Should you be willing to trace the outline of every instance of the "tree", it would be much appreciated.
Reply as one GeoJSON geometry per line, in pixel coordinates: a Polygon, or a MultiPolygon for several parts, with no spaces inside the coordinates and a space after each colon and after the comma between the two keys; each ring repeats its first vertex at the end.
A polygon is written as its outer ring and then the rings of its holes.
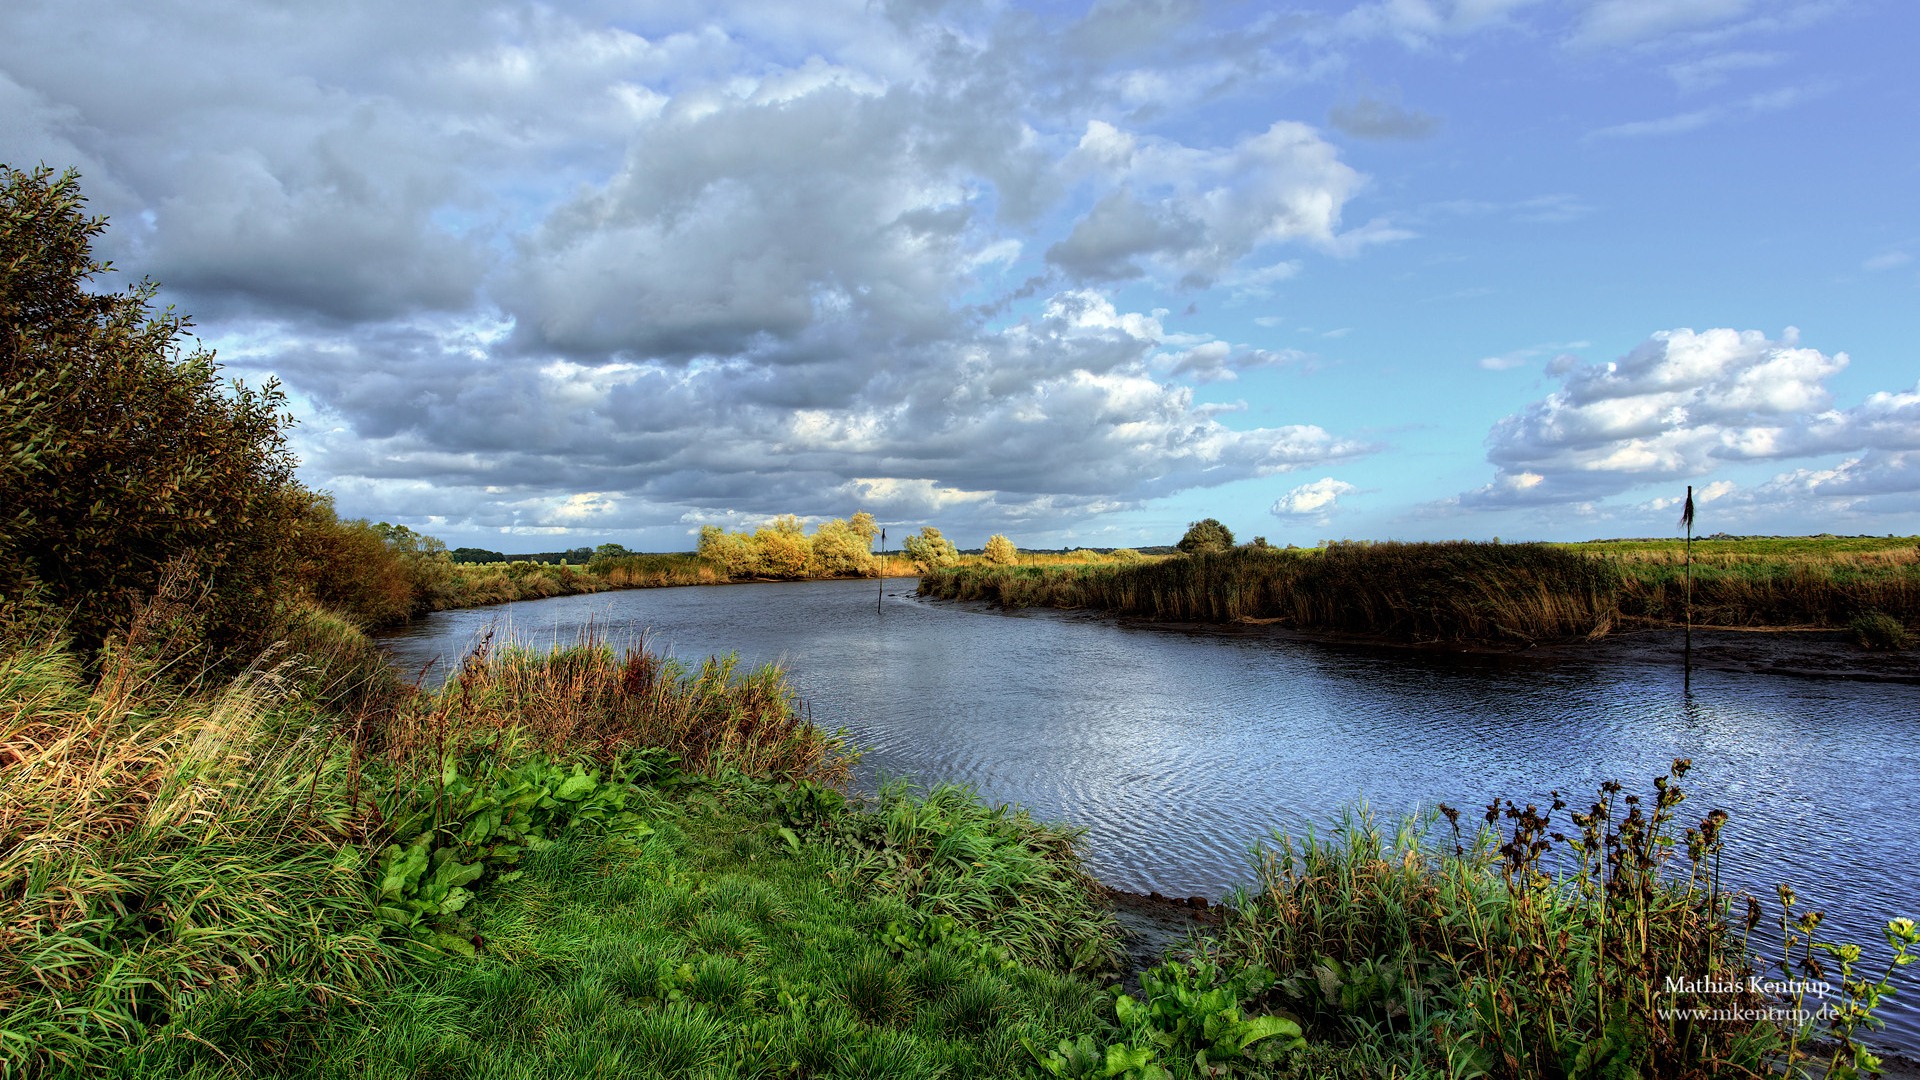
{"type": "Polygon", "coordinates": [[[67,631],[84,653],[99,646],[139,600],[155,593],[168,564],[188,565],[205,594],[197,605],[200,631],[213,656],[244,662],[271,638],[284,575],[293,569],[301,520],[313,497],[294,482],[284,396],[272,380],[258,390],[221,380],[211,351],[183,348],[190,323],[171,309],[152,310],[157,285],[147,280],[122,293],[92,292],[87,284],[112,268],[92,257],[91,242],[105,230],[104,219],[86,216],[76,173],[22,172],[0,165],[0,605],[30,597],[65,614],[67,631]]]}
{"type": "Polygon", "coordinates": [[[634,554],[620,544],[610,542],[598,545],[592,552],[592,558],[596,560],[621,558],[634,554]]]}
{"type": "Polygon", "coordinates": [[[958,560],[958,552],[952,543],[944,538],[940,530],[932,526],[926,526],[916,535],[907,537],[903,543],[904,553],[922,570],[948,565],[958,560]]]}
{"type": "Polygon", "coordinates": [[[1234,537],[1230,530],[1216,519],[1208,518],[1190,524],[1189,528],[1177,545],[1178,550],[1188,554],[1198,554],[1228,550],[1234,546],[1234,537]]]}
{"type": "Polygon", "coordinates": [[[759,559],[758,549],[751,536],[741,533],[729,533],[718,526],[709,524],[700,529],[697,554],[731,578],[749,576],[757,571],[759,559]]]}
{"type": "Polygon", "coordinates": [[[1018,553],[1017,549],[1010,539],[1001,534],[994,534],[987,542],[982,553],[988,562],[998,565],[1006,565],[1014,562],[1018,553]]]}
{"type": "Polygon", "coordinates": [[[765,576],[780,578],[800,578],[805,576],[812,557],[811,545],[797,517],[790,515],[782,515],[755,532],[753,540],[758,550],[758,572],[765,576]]]}
{"type": "Polygon", "coordinates": [[[811,561],[808,571],[815,576],[864,576],[871,572],[873,560],[870,549],[871,535],[863,536],[855,522],[834,518],[819,525],[811,538],[811,561]]]}

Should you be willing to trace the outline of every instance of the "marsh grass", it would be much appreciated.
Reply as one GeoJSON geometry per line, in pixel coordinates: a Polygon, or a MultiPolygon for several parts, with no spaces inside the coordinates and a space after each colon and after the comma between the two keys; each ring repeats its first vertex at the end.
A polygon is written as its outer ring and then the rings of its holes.
{"type": "MultiPolygon", "coordinates": [[[[1693,604],[1695,624],[1734,627],[1783,626],[1843,628],[1860,618],[1878,614],[1903,627],[1920,626],[1920,541],[1915,538],[1790,538],[1751,540],[1695,539],[1693,547],[1693,604]]],[[[1637,541],[1566,546],[1607,560],[1621,569],[1620,610],[1626,618],[1671,623],[1684,615],[1684,558],[1677,543],[1637,541]]]]}
{"type": "Polygon", "coordinates": [[[998,955],[1064,972],[1109,970],[1117,958],[1118,934],[1111,917],[1094,898],[1099,889],[1081,865],[1079,847],[1082,831],[1036,822],[1025,811],[982,804],[970,788],[940,784],[923,792],[900,780],[884,784],[871,811],[837,819],[830,834],[834,843],[851,853],[847,873],[867,888],[902,901],[910,918],[891,920],[884,933],[897,949],[947,943],[983,956],[998,955]]]}
{"type": "MultiPolygon", "coordinates": [[[[1254,620],[1417,642],[1527,642],[1605,634],[1624,626],[1679,624],[1687,615],[1685,554],[1680,542],[1637,541],[1563,545],[1476,543],[1334,543],[1320,549],[1239,548],[1220,553],[1123,563],[1070,563],[1001,567],[982,564],[930,569],[921,579],[921,594],[1019,607],[1087,608],[1151,619],[1219,623],[1254,620]]],[[[1862,619],[1882,618],[1904,629],[1920,626],[1920,546],[1907,539],[1807,538],[1791,540],[1695,540],[1693,547],[1692,622],[1705,626],[1846,628],[1862,619]]]]}
{"type": "Polygon", "coordinates": [[[898,897],[844,875],[849,852],[819,836],[744,863],[732,853],[736,834],[764,829],[773,808],[767,785],[735,775],[708,782],[710,798],[663,805],[661,828],[640,842],[609,835],[571,837],[528,858],[523,878],[493,888],[473,920],[476,933],[492,944],[475,957],[414,962],[356,1004],[270,1040],[241,1038],[233,1025],[209,1026],[211,1016],[247,1016],[249,990],[218,988],[200,1012],[172,1016],[111,1058],[106,1068],[120,1076],[257,1075],[365,1077],[399,1075],[500,1076],[650,1075],[667,1076],[1018,1076],[1030,1070],[1021,1039],[1048,1041],[1100,1025],[1101,989],[1091,981],[936,944],[894,952],[872,932],[911,910],[898,897]]]}
{"type": "Polygon", "coordinates": [[[949,599],[982,600],[1013,606],[1089,607],[1144,618],[1207,622],[1277,620],[1301,627],[1383,635],[1411,641],[1530,640],[1605,632],[1613,617],[1616,575],[1606,564],[1538,544],[1336,544],[1320,550],[1248,548],[1147,562],[1067,567],[962,568],[931,572],[922,578],[921,592],[949,599]]]}
{"type": "Polygon", "coordinates": [[[810,725],[775,669],[743,672],[729,659],[690,667],[589,642],[550,653],[483,646],[438,690],[348,691],[366,659],[353,625],[309,611],[302,632],[313,656],[274,651],[237,679],[214,681],[187,673],[163,611],[107,650],[93,673],[50,637],[0,648],[0,972],[0,1075],[234,1076],[575,1075],[616,1067],[662,1075],[1015,1075],[1027,1068],[1023,1043],[1100,1025],[1098,984],[1068,971],[1098,965],[1115,935],[1077,864],[1074,835],[951,792],[893,791],[874,808],[846,799],[844,745],[810,725]],[[388,927],[382,870],[415,830],[457,846],[493,777],[566,775],[562,760],[591,763],[599,790],[634,782],[606,814],[650,819],[651,829],[560,830],[474,881],[456,919],[469,956],[429,947],[388,927]]]}
{"type": "Polygon", "coordinates": [[[197,1007],[237,979],[249,982],[249,992],[204,1015],[242,1040],[310,1023],[380,982],[392,960],[364,928],[373,921],[359,841],[373,827],[364,805],[353,802],[349,754],[287,704],[288,668],[257,666],[217,688],[198,693],[139,665],[137,640],[112,655],[92,686],[60,643],[17,644],[0,655],[0,972],[0,1073],[28,1073],[54,1064],[97,1061],[108,1047],[197,1007]]]}
{"type": "Polygon", "coordinates": [[[624,654],[590,636],[578,644],[546,651],[485,639],[463,660],[457,675],[435,689],[414,695],[383,718],[380,732],[386,753],[398,759],[426,758],[437,763],[447,746],[509,731],[541,752],[562,756],[585,753],[609,764],[627,750],[643,747],[667,751],[687,771],[709,774],[728,768],[756,777],[814,781],[836,787],[845,783],[852,752],[843,737],[814,726],[774,665],[742,672],[736,656],[712,658],[694,667],[638,649],[624,654]]]}

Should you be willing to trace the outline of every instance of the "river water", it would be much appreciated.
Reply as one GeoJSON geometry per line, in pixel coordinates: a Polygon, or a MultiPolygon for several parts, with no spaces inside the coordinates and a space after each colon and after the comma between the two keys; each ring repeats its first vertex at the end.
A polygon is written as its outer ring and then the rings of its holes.
{"type": "MultiPolygon", "coordinates": [[[[866,751],[856,772],[865,786],[892,775],[971,784],[987,801],[1022,804],[1039,817],[1086,827],[1089,866],[1103,882],[1129,890],[1215,897],[1252,880],[1248,850],[1273,828],[1324,827],[1362,800],[1387,819],[1447,801],[1472,822],[1494,796],[1545,807],[1554,788],[1583,808],[1601,781],[1618,778],[1642,793],[1676,756],[1694,760],[1679,824],[1695,823],[1713,807],[1731,812],[1722,881],[1757,892],[1773,914],[1775,884],[1789,880],[1804,901],[1827,912],[1828,937],[1866,945],[1869,957],[1885,957],[1880,928],[1890,916],[1920,916],[1920,697],[1912,686],[1697,671],[1686,693],[1676,667],[1443,654],[1138,628],[1070,612],[1003,612],[915,598],[912,579],[852,581],[632,590],[439,613],[382,639],[400,668],[437,680],[489,626],[531,645],[575,642],[589,630],[619,646],[639,642],[689,661],[736,651],[746,663],[779,662],[821,726],[845,729],[866,751]]],[[[1900,999],[1882,1008],[1890,1028],[1875,1042],[1920,1057],[1920,964],[1904,969],[1900,999]]]]}

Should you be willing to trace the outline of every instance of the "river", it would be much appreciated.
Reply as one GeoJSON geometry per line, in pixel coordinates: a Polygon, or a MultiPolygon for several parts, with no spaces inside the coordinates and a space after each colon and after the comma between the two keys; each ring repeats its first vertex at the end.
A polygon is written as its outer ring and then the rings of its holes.
{"type": "MultiPolygon", "coordinates": [[[[865,751],[856,775],[869,789],[882,775],[967,783],[988,801],[1022,804],[1039,817],[1085,826],[1089,867],[1104,882],[1129,890],[1215,897],[1252,881],[1248,850],[1273,827],[1324,827],[1362,800],[1387,819],[1447,801],[1473,820],[1492,797],[1546,805],[1554,788],[1583,808],[1600,782],[1615,778],[1644,793],[1675,756],[1693,759],[1681,825],[1722,807],[1731,813],[1722,880],[1755,891],[1775,913],[1774,885],[1789,880],[1803,900],[1826,911],[1828,935],[1885,956],[1880,928],[1891,916],[1920,916],[1920,697],[1912,686],[1700,671],[1685,692],[1676,667],[1433,653],[1139,628],[1078,613],[1008,612],[915,598],[912,579],[891,580],[882,599],[873,580],[633,590],[438,613],[381,639],[399,666],[435,681],[490,626],[532,645],[575,642],[589,630],[619,646],[639,641],[686,660],[735,651],[748,663],[780,662],[818,724],[845,729],[865,751]]],[[[1878,1044],[1920,1057],[1920,987],[1908,968],[1878,1044]]]]}

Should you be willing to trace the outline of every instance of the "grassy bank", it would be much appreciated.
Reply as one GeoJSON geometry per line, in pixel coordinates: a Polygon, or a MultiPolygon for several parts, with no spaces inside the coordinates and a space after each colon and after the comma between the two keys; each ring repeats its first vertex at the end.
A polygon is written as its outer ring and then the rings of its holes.
{"type": "Polygon", "coordinates": [[[231,681],[170,679],[164,603],[111,643],[95,678],[55,639],[13,640],[0,657],[0,1076],[233,1076],[1048,1076],[1599,1075],[1607,1069],[1732,1076],[1785,1064],[1821,1076],[1834,1059],[1798,1060],[1789,1032],[1753,1023],[1673,1027],[1660,1011],[1698,998],[1652,991],[1669,973],[1736,979],[1750,969],[1744,940],[1710,878],[1722,816],[1684,834],[1685,871],[1667,873],[1678,787],[1665,781],[1643,809],[1606,791],[1583,822],[1578,874],[1551,880],[1539,872],[1550,835],[1545,817],[1496,803],[1487,830],[1382,833],[1362,817],[1327,838],[1281,839],[1257,866],[1257,891],[1236,898],[1221,937],[1197,959],[1147,971],[1135,996],[1111,989],[1118,933],[1079,861],[1076,836],[952,788],[889,787],[863,800],[845,793],[849,747],[804,720],[778,673],[718,660],[692,667],[588,644],[547,653],[483,646],[434,692],[402,690],[368,670],[369,650],[348,623],[315,615],[298,654],[277,652],[231,681]]]}
{"type": "MultiPolygon", "coordinates": [[[[1000,567],[975,565],[930,569],[921,579],[922,594],[1006,605],[1087,608],[1146,618],[1206,622],[1277,620],[1295,626],[1418,641],[1517,643],[1606,633],[1620,626],[1676,623],[1686,618],[1686,561],[1680,542],[1617,542],[1591,545],[1340,543],[1317,549],[1236,548],[1229,551],[1138,563],[1000,567]]],[[[1878,621],[1895,640],[1920,625],[1920,548],[1911,540],[1696,541],[1693,550],[1693,620],[1696,625],[1843,628],[1878,621]]]]}
{"type": "MultiPolygon", "coordinates": [[[[736,576],[695,553],[665,553],[596,558],[583,565],[521,561],[467,564],[448,562],[434,574],[431,584],[422,588],[412,614],[623,589],[728,584],[777,579],[747,575],[736,576]]],[[[895,557],[872,560],[877,572],[859,576],[877,576],[881,568],[887,577],[912,577],[920,571],[907,559],[895,557]]],[[[830,580],[847,575],[825,574],[780,580],[830,580]]],[[[370,625],[389,625],[397,619],[387,619],[370,625]]]]}
{"type": "MultiPolygon", "coordinates": [[[[1051,1040],[1090,1026],[1100,986],[1084,973],[1109,966],[1115,934],[1078,866],[1073,835],[979,805],[965,792],[891,789],[866,808],[842,795],[849,750],[800,716],[778,673],[714,661],[694,668],[590,645],[540,655],[511,647],[477,652],[445,687],[430,693],[367,688],[362,655],[343,648],[257,664],[238,680],[195,684],[168,677],[164,644],[135,634],[113,643],[97,680],[55,639],[11,642],[0,659],[0,1075],[589,1075],[617,1058],[670,1075],[723,1075],[999,1073],[1027,1039],[1051,1040]],[[322,707],[356,684],[357,711],[322,707]]],[[[337,620],[306,637],[354,633],[337,620]]]]}

